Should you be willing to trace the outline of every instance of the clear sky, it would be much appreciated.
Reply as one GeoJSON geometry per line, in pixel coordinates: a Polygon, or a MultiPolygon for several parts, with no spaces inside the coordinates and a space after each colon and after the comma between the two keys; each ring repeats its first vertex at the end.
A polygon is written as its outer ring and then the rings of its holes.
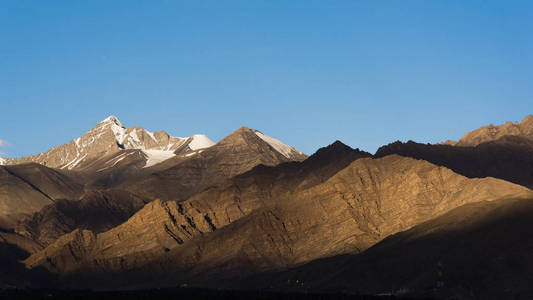
{"type": "Polygon", "coordinates": [[[338,139],[351,146],[374,152],[379,146],[396,140],[434,143],[448,139],[457,139],[465,133],[480,126],[520,120],[533,111],[533,1],[273,1],[132,1],[36,1],[0,1],[0,139],[8,143],[0,148],[4,156],[13,157],[41,152],[79,136],[108,115],[114,114],[128,127],[138,125],[153,131],[163,129],[177,137],[203,132],[216,141],[243,125],[260,130],[289,144],[308,154],[338,139]]]}

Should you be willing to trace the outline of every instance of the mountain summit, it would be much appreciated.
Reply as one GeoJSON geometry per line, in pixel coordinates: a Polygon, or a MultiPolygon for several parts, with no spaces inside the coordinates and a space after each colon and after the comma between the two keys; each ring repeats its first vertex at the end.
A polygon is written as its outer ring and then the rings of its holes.
{"type": "Polygon", "coordinates": [[[192,152],[183,156],[179,155],[162,164],[168,166],[160,171],[156,171],[138,181],[130,182],[125,188],[145,197],[154,199],[158,198],[165,201],[170,200],[184,200],[205,188],[219,184],[224,180],[247,171],[258,165],[274,166],[286,162],[306,160],[307,156],[294,148],[283,143],[256,130],[245,127],[241,127],[227,136],[215,145],[206,149],[192,152]]]}
{"type": "Polygon", "coordinates": [[[135,149],[142,150],[147,161],[145,166],[150,166],[174,155],[175,152],[183,153],[209,147],[215,144],[211,139],[204,135],[194,135],[190,137],[174,137],[163,131],[152,132],[137,126],[130,128],[126,128],[118,118],[114,116],[110,116],[97,124],[82,136],[75,139],[66,144],[54,147],[46,152],[25,157],[10,159],[5,159],[4,164],[17,164],[30,162],[34,162],[55,168],[72,170],[81,168],[89,162],[100,157],[118,152],[125,149],[135,149]]]}
{"type": "Polygon", "coordinates": [[[533,115],[528,115],[520,122],[511,122],[509,121],[504,124],[496,126],[492,124],[481,127],[466,134],[457,142],[453,141],[447,141],[444,143],[457,146],[476,146],[483,143],[497,140],[505,136],[518,136],[526,139],[533,140],[533,115]]]}

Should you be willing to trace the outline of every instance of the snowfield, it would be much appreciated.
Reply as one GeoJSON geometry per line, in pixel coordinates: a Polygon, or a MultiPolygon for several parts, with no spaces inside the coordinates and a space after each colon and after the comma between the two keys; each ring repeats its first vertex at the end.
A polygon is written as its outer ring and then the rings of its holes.
{"type": "Polygon", "coordinates": [[[175,156],[174,152],[173,151],[161,150],[142,150],[145,155],[147,159],[146,164],[144,167],[145,168],[155,165],[162,162],[175,156]]]}
{"type": "Polygon", "coordinates": [[[260,138],[271,146],[277,151],[284,156],[288,158],[292,157],[291,156],[294,152],[298,153],[302,153],[300,152],[294,148],[285,144],[279,140],[266,135],[258,131],[255,131],[255,134],[260,138]]]}

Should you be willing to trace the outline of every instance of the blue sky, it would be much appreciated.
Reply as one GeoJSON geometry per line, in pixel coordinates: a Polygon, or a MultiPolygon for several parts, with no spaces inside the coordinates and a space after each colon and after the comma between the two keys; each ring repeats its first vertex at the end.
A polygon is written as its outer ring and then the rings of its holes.
{"type": "Polygon", "coordinates": [[[398,140],[412,140],[431,143],[458,138],[468,131],[488,123],[500,124],[507,120],[518,121],[533,111],[533,1],[177,1],[13,1],[0,1],[0,139],[8,143],[0,148],[4,156],[13,157],[41,152],[79,136],[108,115],[114,114],[128,127],[138,125],[153,131],[163,129],[177,137],[203,132],[216,141],[243,125],[260,130],[309,154],[337,139],[351,146],[373,152],[381,145],[398,140]]]}

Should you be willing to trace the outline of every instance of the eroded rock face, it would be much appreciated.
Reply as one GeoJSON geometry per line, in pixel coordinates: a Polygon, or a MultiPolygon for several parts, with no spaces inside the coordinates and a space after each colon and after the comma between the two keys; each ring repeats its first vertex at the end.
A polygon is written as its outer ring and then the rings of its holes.
{"type": "Polygon", "coordinates": [[[28,267],[43,266],[60,274],[75,273],[97,273],[99,279],[112,272],[121,272],[129,284],[136,284],[141,277],[145,284],[148,279],[165,278],[170,281],[158,281],[158,284],[175,284],[176,280],[191,280],[206,281],[206,275],[217,277],[246,275],[253,272],[287,268],[319,258],[346,253],[359,253],[391,234],[408,229],[467,203],[491,200],[529,192],[527,188],[492,178],[470,179],[424,161],[392,155],[380,159],[362,158],[353,160],[332,174],[327,165],[316,166],[313,172],[298,173],[307,167],[306,162],[286,164],[271,169],[260,167],[233,179],[219,187],[208,190],[180,203],[158,201],[149,204],[123,224],[94,238],[90,234],[82,235],[88,240],[79,241],[80,233],[64,236],[41,252],[35,254],[26,261],[28,267]],[[87,246],[82,255],[69,256],[67,249],[71,243],[87,246]],[[299,174],[300,178],[291,180],[287,174],[299,174]],[[291,189],[282,188],[288,181],[291,189]],[[316,173],[325,174],[321,179],[316,173]]]}
{"type": "Polygon", "coordinates": [[[507,122],[504,124],[497,126],[492,125],[482,127],[466,134],[457,142],[451,141],[447,141],[446,144],[458,146],[475,146],[485,142],[494,141],[506,136],[518,136],[532,140],[533,140],[533,115],[528,115],[519,123],[507,122]]]}
{"type": "Polygon", "coordinates": [[[67,273],[74,269],[77,264],[90,254],[94,247],[96,239],[95,235],[92,231],[76,229],[70,233],[62,236],[54,242],[54,243],[43,250],[36,256],[31,256],[26,260],[26,264],[29,268],[46,263],[51,269],[67,273]]]}
{"type": "Polygon", "coordinates": [[[313,291],[341,290],[354,293],[377,294],[391,292],[407,296],[432,297],[439,299],[455,298],[462,299],[529,299],[532,294],[530,279],[533,275],[533,258],[531,254],[533,238],[529,230],[533,224],[533,198],[506,198],[489,202],[485,201],[472,203],[459,207],[443,215],[404,231],[388,237],[363,253],[355,255],[343,255],[315,261],[288,271],[277,274],[263,274],[236,284],[234,286],[245,285],[260,289],[272,286],[285,290],[290,289],[313,291]],[[306,283],[303,287],[293,284],[296,280],[306,283]]]}

